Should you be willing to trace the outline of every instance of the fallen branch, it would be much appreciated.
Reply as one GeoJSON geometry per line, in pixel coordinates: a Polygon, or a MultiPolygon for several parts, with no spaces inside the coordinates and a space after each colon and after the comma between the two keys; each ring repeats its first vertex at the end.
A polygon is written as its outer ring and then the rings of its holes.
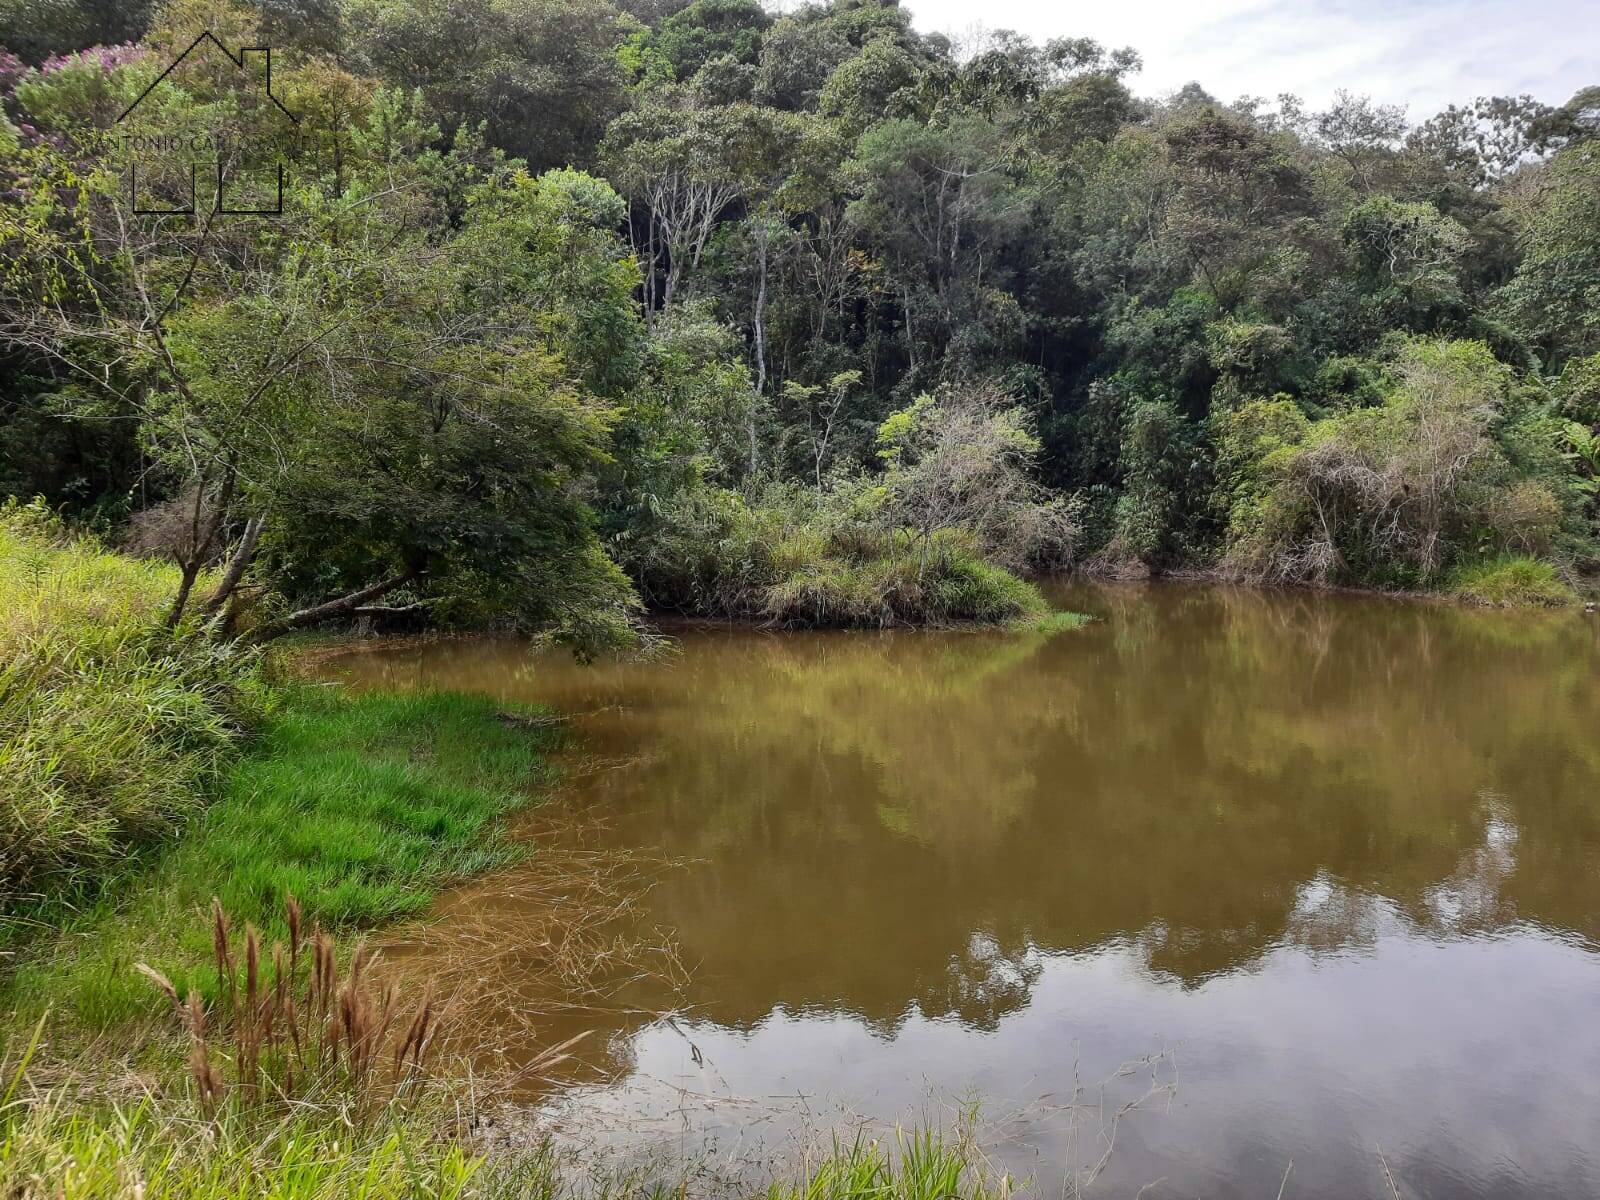
{"type": "Polygon", "coordinates": [[[249,640],[254,643],[265,642],[297,629],[333,618],[352,614],[366,603],[417,579],[422,572],[413,569],[377,582],[367,587],[330,601],[298,610],[284,617],[261,626],[250,635],[249,640]]]}

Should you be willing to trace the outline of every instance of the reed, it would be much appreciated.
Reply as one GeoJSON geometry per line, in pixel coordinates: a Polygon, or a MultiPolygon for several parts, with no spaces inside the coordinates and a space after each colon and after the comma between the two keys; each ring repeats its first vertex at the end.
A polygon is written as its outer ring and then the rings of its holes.
{"type": "Polygon", "coordinates": [[[277,1114],[311,1103],[336,1105],[348,1118],[364,1123],[379,1111],[405,1102],[424,1075],[441,1021],[430,986],[414,1002],[404,999],[398,981],[379,975],[377,957],[358,940],[343,967],[335,938],[319,926],[306,930],[299,904],[291,895],[285,899],[283,924],[289,935],[266,950],[255,926],[247,924],[240,938],[219,900],[212,900],[209,932],[218,987],[210,1012],[196,989],[184,996],[166,975],[142,962],[134,967],[166,997],[189,1043],[188,1072],[197,1106],[206,1118],[215,1120],[226,1114],[277,1114]]]}

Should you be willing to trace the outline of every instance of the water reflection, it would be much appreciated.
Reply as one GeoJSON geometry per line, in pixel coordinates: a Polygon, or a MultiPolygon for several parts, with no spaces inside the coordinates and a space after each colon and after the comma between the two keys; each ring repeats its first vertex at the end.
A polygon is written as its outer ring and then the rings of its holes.
{"type": "MultiPolygon", "coordinates": [[[[980,1092],[1013,1119],[1003,1157],[1059,1184],[1069,1156],[1051,1099],[1139,1055],[1175,1054],[1185,1078],[1172,1110],[1122,1130],[1105,1190],[1167,1180],[1148,1194],[1275,1194],[1288,1154],[1296,1157],[1294,1196],[1378,1192],[1376,1145],[1413,1194],[1490,1195],[1600,1190],[1589,1147],[1600,1120],[1600,970],[1589,944],[1600,920],[1600,705],[1592,685],[1600,659],[1594,620],[1568,614],[1511,615],[1341,596],[1280,595],[1169,585],[1062,591],[1062,602],[1104,618],[1084,631],[1050,638],[1001,634],[792,635],[716,628],[684,629],[669,661],[579,668],[505,642],[446,642],[350,657],[340,667],[352,681],[473,688],[575,711],[591,769],[575,772],[570,791],[611,818],[604,840],[698,860],[650,893],[646,917],[676,931],[693,978],[681,995],[640,983],[619,1002],[638,1011],[680,1009],[675,1022],[620,1015],[609,1053],[592,1055],[564,1107],[577,1118],[609,1112],[628,1127],[665,1114],[675,1138],[751,1130],[748,1109],[705,1099],[801,1094],[811,1109],[896,1117],[928,1096],[980,1092]]],[[[513,926],[530,915],[492,889],[466,888],[445,906],[513,926]]]]}

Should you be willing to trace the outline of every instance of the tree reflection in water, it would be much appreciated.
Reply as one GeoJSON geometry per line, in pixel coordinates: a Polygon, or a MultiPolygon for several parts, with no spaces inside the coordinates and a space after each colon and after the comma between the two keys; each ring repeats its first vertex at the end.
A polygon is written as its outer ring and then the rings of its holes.
{"type": "MultiPolygon", "coordinates": [[[[645,919],[676,931],[692,977],[678,993],[643,980],[616,999],[643,1012],[672,1009],[753,1088],[827,1083],[805,1060],[830,1061],[842,1019],[894,1048],[839,1062],[855,1094],[911,1095],[897,1080],[956,1079],[1016,1101],[1060,1087],[1070,1057],[1058,1042],[1100,1034],[1102,1070],[1174,1033],[1228,1084],[1216,1101],[1242,1110],[1266,1096],[1341,1115],[1328,1127],[1295,1125],[1293,1136],[1348,1148],[1367,1111],[1347,1094],[1355,1086],[1384,1093],[1395,1078],[1332,1009],[1319,1027],[1277,1007],[1280,991],[1366,1008],[1366,988],[1395,989],[1385,1013],[1452,1003],[1416,970],[1424,960],[1479,996],[1482,1026],[1435,1013],[1435,1026],[1460,1038],[1436,1063],[1462,1095],[1452,1146],[1509,1098],[1460,1071],[1497,1028],[1528,1028],[1528,1011],[1583,980],[1600,985],[1587,945],[1600,920],[1600,700],[1593,685],[1600,656],[1592,620],[1573,614],[1506,614],[1343,595],[1276,594],[1171,584],[1062,590],[1062,603],[1103,618],[1085,630],[1052,636],[982,632],[796,635],[712,626],[676,629],[680,652],[660,662],[579,667],[502,642],[446,642],[345,660],[343,674],[359,682],[467,687],[577,711],[581,751],[608,767],[573,774],[571,797],[609,816],[604,842],[697,861],[659,881],[643,905],[645,919]],[[1312,1055],[1264,1089],[1241,1083],[1254,1055],[1280,1035],[1342,1046],[1349,1062],[1312,1055]],[[1012,1026],[1052,1042],[1029,1055],[1016,1049],[1012,1026]],[[1226,993],[1240,1012],[1201,1020],[1226,993]],[[1536,976],[1507,991],[1510,963],[1536,976]],[[1071,978],[1055,1013],[1036,1011],[1071,978]]],[[[683,1055],[642,1016],[620,1016],[610,1052],[587,1059],[588,1079],[626,1079],[683,1055]]],[[[1210,1178],[1229,1189],[1283,1170],[1266,1122],[1258,1171],[1237,1125],[1200,1122],[1232,1148],[1210,1178]]],[[[1524,1061],[1571,1064],[1570,1094],[1588,1097],[1577,1060],[1600,1066],[1593,1021],[1522,1049],[1524,1061]]],[[[1423,1141],[1395,1167],[1431,1179],[1440,1144],[1423,1141]]],[[[469,887],[447,903],[483,915],[494,903],[469,887]]],[[[489,917],[511,928],[528,917],[509,902],[489,917]]],[[[1314,1181],[1316,1151],[1301,1151],[1300,1186],[1314,1181]]],[[[1467,1170],[1465,1195],[1482,1191],[1491,1175],[1467,1170]]],[[[1399,1085],[1372,1110],[1413,1096],[1399,1085]]],[[[1558,1145],[1572,1110],[1548,1127],[1558,1145]]],[[[518,1004],[540,1004],[534,983],[518,1004]]]]}

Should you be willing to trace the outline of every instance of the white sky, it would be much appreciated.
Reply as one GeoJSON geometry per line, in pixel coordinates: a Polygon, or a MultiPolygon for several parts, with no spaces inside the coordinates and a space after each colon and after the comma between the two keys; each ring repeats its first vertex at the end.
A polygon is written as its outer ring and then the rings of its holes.
{"type": "Polygon", "coordinates": [[[1057,36],[1090,36],[1110,47],[1131,46],[1142,54],[1145,69],[1131,81],[1135,93],[1156,96],[1194,80],[1222,100],[1294,92],[1315,107],[1326,104],[1337,87],[1368,94],[1380,102],[1405,104],[1412,121],[1422,121],[1448,104],[1486,95],[1530,93],[1546,103],[1561,104],[1583,85],[1600,84],[1600,0],[1134,0],[1079,3],[1068,0],[901,0],[920,31],[959,34],[978,24],[991,29],[1009,28],[1041,40],[1057,36]]]}

